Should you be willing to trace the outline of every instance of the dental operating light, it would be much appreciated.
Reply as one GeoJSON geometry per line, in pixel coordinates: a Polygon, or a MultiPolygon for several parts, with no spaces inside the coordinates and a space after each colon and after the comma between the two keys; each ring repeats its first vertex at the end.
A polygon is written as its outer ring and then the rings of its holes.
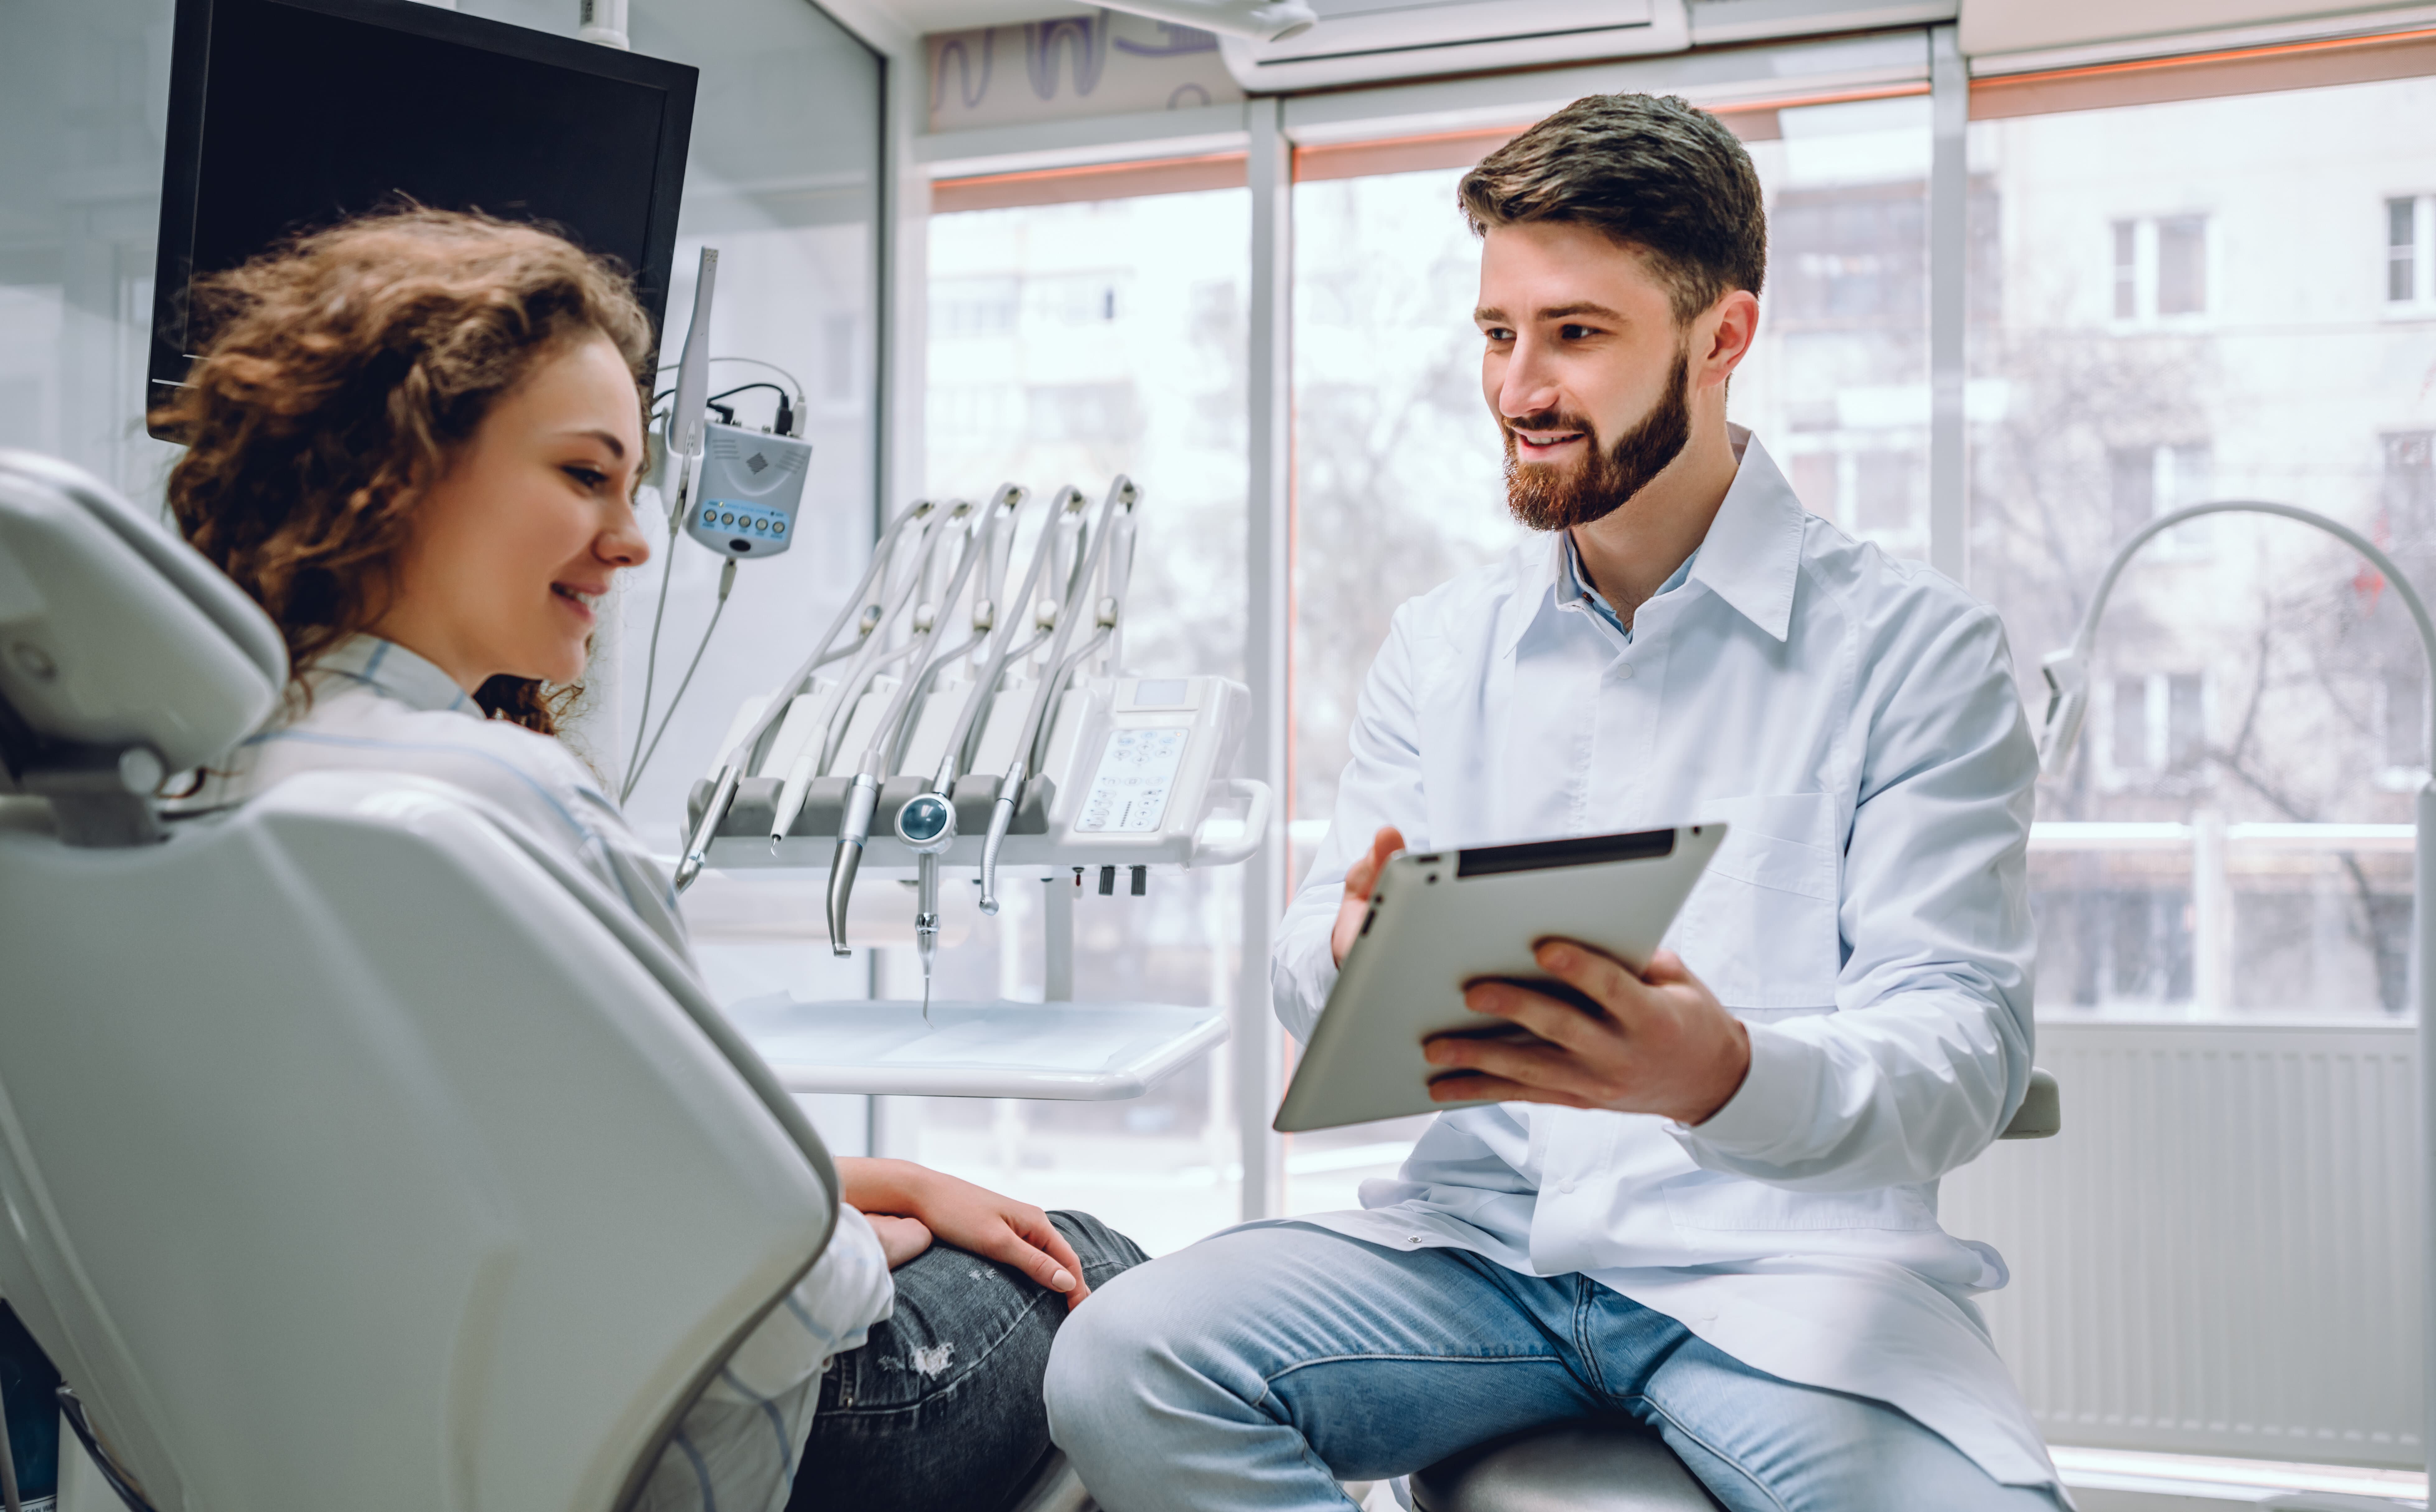
{"type": "MultiPolygon", "coordinates": [[[[2319,513],[2284,503],[2229,499],[2190,506],[2159,517],[2128,539],[2107,565],[2069,646],[2044,658],[2042,668],[2048,692],[2039,746],[2041,771],[2052,776],[2066,763],[2084,722],[2088,697],[2088,666],[2099,622],[2114,586],[2132,557],[2149,541],[2181,524],[2213,514],[2246,513],[2286,518],[2315,528],[2341,541],[2364,557],[2392,586],[2414,624],[2427,660],[2431,688],[2436,688],[2436,623],[2411,582],[2384,551],[2358,532],[2319,513]]],[[[2423,1369],[2425,1376],[2423,1445],[2436,1444],[2436,1269],[2424,1257],[2436,1256],[2436,779],[2423,779],[2414,799],[2414,881],[2410,976],[2410,995],[2417,1008],[2416,1050],[2421,1076],[2423,1369]]],[[[2436,697],[2429,698],[2427,756],[2436,759],[2436,697]]]]}

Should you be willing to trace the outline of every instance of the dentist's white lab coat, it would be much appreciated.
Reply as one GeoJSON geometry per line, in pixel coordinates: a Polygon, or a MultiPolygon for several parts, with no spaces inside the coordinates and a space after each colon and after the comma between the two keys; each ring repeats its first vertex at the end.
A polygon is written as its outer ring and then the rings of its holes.
{"type": "Polygon", "coordinates": [[[1998,617],[1943,577],[1858,542],[1804,510],[1763,448],[1736,426],[1740,469],[1685,582],[1640,606],[1629,643],[1574,587],[1558,538],[1536,540],[1401,607],[1364,688],[1331,829],[1284,921],[1272,965],[1277,1010],[1290,1032],[1308,1036],[1335,977],[1329,942],[1348,866],[1384,824],[1427,850],[1726,820],[1731,833],[1668,937],[1692,970],[1749,1025],[1752,1065],[1737,1095],[1696,1129],[1662,1118],[1513,1104],[1442,1115],[1395,1179],[1366,1184],[1363,1210],[1303,1220],[1394,1247],[1458,1246],[1528,1274],[1582,1273],[1671,1316],[1740,1361],[1781,1377],[1886,1401],[1939,1432],[2003,1483],[2052,1484],[2054,1469],[1970,1297],[2008,1279],[1997,1253],[1938,1226],[1937,1178],[1980,1155],[2023,1098],[2031,1066],[2033,932],[2024,864],[2037,764],[1998,617]]]}

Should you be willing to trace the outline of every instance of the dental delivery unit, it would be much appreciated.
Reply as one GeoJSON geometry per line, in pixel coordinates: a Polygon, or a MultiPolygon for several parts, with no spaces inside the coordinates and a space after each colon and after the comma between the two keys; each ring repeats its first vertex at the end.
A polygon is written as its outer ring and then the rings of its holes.
{"type": "Polygon", "coordinates": [[[732,1005],[738,1021],[792,1089],[1071,1098],[1133,1097],[1226,1035],[1220,1009],[1070,1002],[1072,896],[1095,868],[1099,893],[1145,894],[1150,869],[1236,865],[1256,853],[1269,825],[1272,796],[1263,783],[1227,776],[1249,713],[1245,686],[1219,676],[1137,676],[1122,669],[1122,637],[1140,490],[1120,475],[1096,506],[1075,487],[1060,488],[1027,520],[1028,491],[1005,484],[985,503],[918,500],[887,524],[859,584],[800,666],[770,694],[746,700],[736,712],[715,768],[693,788],[677,885],[688,889],[707,867],[739,881],[826,868],[826,924],[833,952],[847,955],[847,917],[859,880],[911,876],[916,893],[914,937],[925,982],[921,1002],[801,1003],[782,997],[732,1005]],[[973,878],[983,914],[999,913],[1005,877],[1017,871],[1046,883],[1047,1002],[931,1002],[943,871],[973,878]],[[1032,533],[1017,573],[1018,526],[1032,533]]]}

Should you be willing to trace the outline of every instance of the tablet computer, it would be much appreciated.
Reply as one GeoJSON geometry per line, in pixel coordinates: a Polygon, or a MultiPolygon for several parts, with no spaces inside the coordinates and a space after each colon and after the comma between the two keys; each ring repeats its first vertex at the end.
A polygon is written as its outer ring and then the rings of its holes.
{"type": "Polygon", "coordinates": [[[1728,830],[1721,822],[1652,830],[1425,853],[1397,853],[1383,868],[1369,909],[1273,1124],[1279,1132],[1296,1132],[1478,1104],[1432,1102],[1428,1084],[1452,1070],[1425,1061],[1421,1041],[1439,1033],[1522,1034],[1519,1027],[1470,1011],[1461,999],[1469,984],[1488,978],[1548,983],[1532,952],[1540,941],[1561,936],[1599,949],[1637,970],[1644,966],[1728,830]]]}

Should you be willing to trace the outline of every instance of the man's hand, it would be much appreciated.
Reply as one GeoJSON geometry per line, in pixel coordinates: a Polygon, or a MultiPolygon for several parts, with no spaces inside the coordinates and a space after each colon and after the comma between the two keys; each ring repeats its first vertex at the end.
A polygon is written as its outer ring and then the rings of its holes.
{"type": "Polygon", "coordinates": [[[1715,1114],[1743,1084],[1750,1060],[1749,1033],[1686,968],[1674,951],[1659,950],[1640,976],[1606,955],[1566,940],[1542,941],[1534,953],[1540,967],[1588,999],[1593,1010],[1508,982],[1477,982],[1465,993],[1468,1008],[1526,1029],[1534,1038],[1436,1034],[1424,1042],[1424,1054],[1432,1065],[1457,1069],[1430,1084],[1434,1101],[1532,1101],[1579,1107],[1660,1114],[1695,1125],[1715,1114]]]}
{"type": "Polygon", "coordinates": [[[1382,869],[1391,856],[1406,847],[1400,830],[1390,826],[1377,830],[1370,852],[1354,862],[1346,875],[1340,911],[1331,934],[1331,947],[1334,964],[1341,967],[1362,925],[1382,869]]]}
{"type": "Polygon", "coordinates": [[[920,1252],[920,1244],[899,1257],[897,1249],[914,1236],[888,1220],[911,1221],[937,1239],[967,1252],[1015,1267],[1045,1288],[1064,1294],[1070,1310],[1088,1295],[1079,1258],[1042,1210],[924,1167],[901,1160],[844,1157],[835,1160],[844,1189],[840,1197],[865,1213],[879,1235],[893,1269],[920,1252]]]}

